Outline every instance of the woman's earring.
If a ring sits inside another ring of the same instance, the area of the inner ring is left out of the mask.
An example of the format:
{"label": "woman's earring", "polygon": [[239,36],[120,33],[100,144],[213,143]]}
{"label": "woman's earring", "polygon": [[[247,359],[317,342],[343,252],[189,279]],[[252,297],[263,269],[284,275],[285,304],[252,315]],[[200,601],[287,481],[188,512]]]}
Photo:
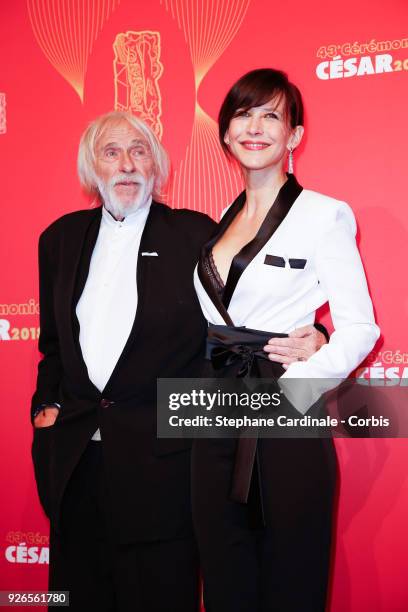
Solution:
{"label": "woman's earring", "polygon": [[293,151],[292,147],[289,147],[288,166],[288,173],[293,175],[294,171],[293,155]]}

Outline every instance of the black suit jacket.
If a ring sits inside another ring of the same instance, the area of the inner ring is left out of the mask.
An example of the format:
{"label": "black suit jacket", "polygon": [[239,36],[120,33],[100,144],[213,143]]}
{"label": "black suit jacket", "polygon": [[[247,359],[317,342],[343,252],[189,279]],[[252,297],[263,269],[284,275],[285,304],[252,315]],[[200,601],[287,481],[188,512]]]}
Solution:
{"label": "black suit jacket", "polygon": [[[209,217],[187,210],[173,210],[164,205],[153,202],[141,239],[137,268],[138,305],[132,331],[108,383],[101,394],[89,379],[79,344],[79,326],[74,309],[86,283],[92,252],[98,235],[102,209],[75,212],[58,219],[40,236],[39,251],[40,281],[40,351],[45,355],[39,364],[37,385],[32,404],[32,410],[42,404],[57,402],[62,405],[54,426],[34,430],[33,457],[40,499],[56,530],[60,528],[61,501],[68,481],[92,435],[99,426],[101,431],[107,482],[112,501],[112,513],[120,541],[160,539],[187,535],[191,530],[190,505],[190,443],[186,440],[161,440],[156,438],[156,378],[161,377],[187,377],[195,375],[202,359],[206,326],[193,286],[193,271],[201,246],[209,237],[215,225]],[[158,252],[158,257],[141,256],[141,252]]]}

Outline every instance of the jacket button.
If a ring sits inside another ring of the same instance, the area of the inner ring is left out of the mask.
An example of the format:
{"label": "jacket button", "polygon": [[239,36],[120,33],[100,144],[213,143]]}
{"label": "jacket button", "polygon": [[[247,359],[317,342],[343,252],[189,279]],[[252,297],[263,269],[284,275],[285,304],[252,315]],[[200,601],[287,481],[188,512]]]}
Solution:
{"label": "jacket button", "polygon": [[105,398],[103,398],[100,403],[100,406],[103,408],[107,408],[112,405],[114,404],[114,402]]}

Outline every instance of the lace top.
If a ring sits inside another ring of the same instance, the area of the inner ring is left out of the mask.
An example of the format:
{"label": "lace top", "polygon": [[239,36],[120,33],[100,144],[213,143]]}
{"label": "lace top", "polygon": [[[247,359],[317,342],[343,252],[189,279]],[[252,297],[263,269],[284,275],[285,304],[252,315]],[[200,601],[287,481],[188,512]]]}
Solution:
{"label": "lace top", "polygon": [[218,272],[213,256],[212,249],[207,252],[203,262],[204,268],[209,278],[211,283],[218,294],[220,298],[222,298],[225,287],[224,283]]}

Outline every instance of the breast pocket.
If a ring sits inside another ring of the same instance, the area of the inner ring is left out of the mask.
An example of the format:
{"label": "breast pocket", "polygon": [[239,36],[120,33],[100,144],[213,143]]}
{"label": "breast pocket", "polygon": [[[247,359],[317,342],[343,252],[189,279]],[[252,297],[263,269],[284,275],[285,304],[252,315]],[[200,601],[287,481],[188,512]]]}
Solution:
{"label": "breast pocket", "polygon": [[267,265],[282,268],[288,267],[292,269],[304,269],[307,263],[307,259],[282,256],[267,254],[264,260],[264,264]]}
{"label": "breast pocket", "polygon": [[307,262],[307,258],[293,257],[289,255],[273,254],[266,254],[261,269],[262,281],[268,287],[273,287],[273,291],[275,295],[285,299],[288,295],[292,295],[302,290],[302,288],[307,281],[308,273]]}

